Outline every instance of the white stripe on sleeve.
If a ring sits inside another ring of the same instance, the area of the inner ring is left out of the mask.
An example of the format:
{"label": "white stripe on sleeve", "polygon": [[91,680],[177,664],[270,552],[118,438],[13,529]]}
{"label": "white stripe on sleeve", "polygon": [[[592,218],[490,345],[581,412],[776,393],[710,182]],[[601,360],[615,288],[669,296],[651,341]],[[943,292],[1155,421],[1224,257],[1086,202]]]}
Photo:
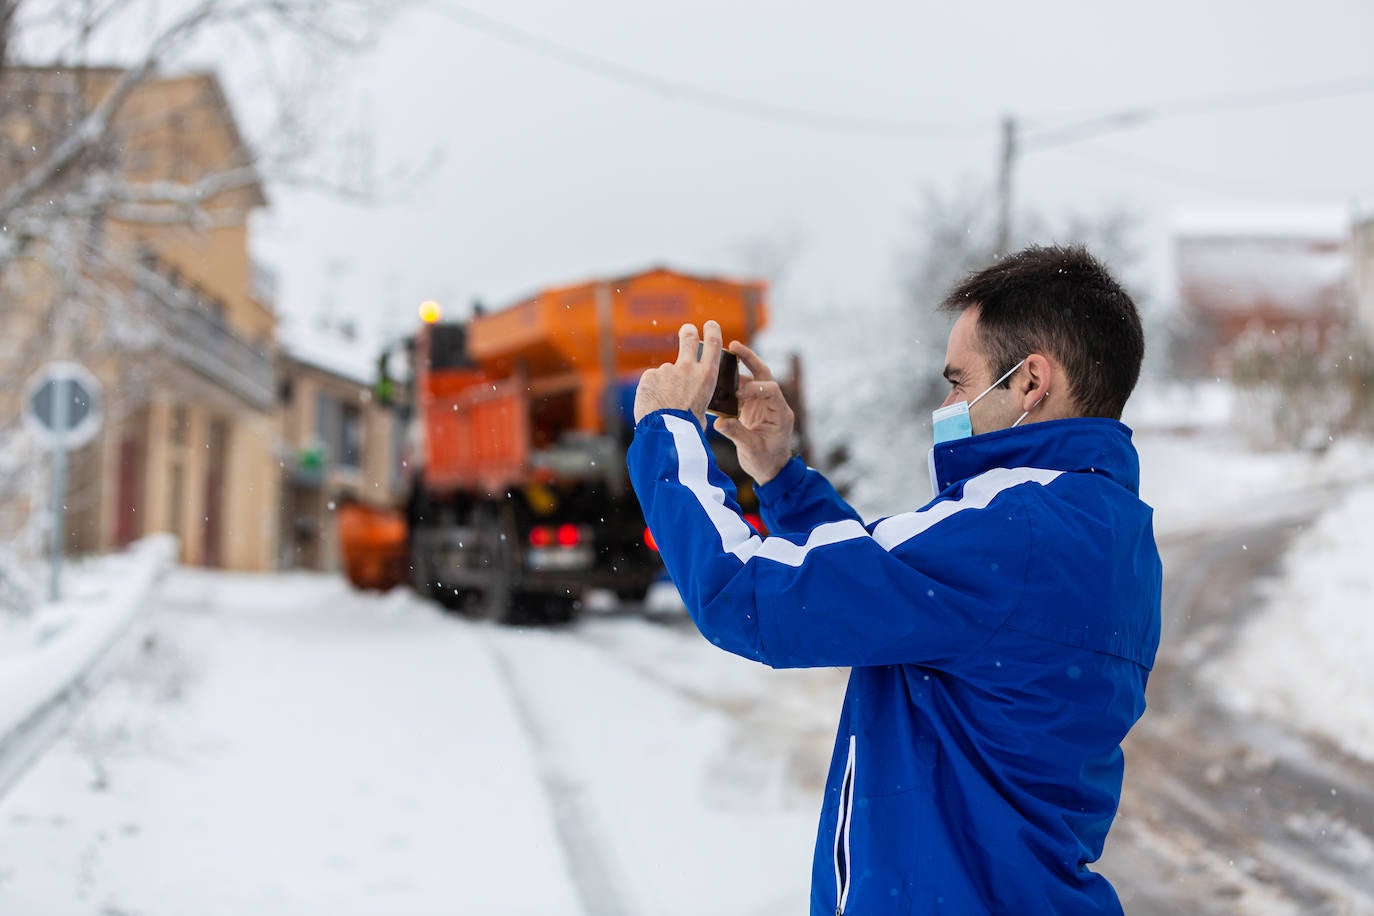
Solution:
{"label": "white stripe on sleeve", "polygon": [[996,468],[975,477],[966,482],[960,499],[939,501],[923,510],[890,517],[876,525],[872,536],[888,551],[922,533],[941,521],[965,510],[986,508],[999,493],[1024,483],[1037,483],[1044,486],[1060,476],[1062,472],[1035,468],[1018,468],[1014,469]]}
{"label": "white stripe on sleeve", "polygon": [[725,494],[722,489],[711,484],[708,477],[709,459],[699,428],[695,423],[673,415],[664,415],[665,425],[673,436],[679,460],[679,482],[691,491],[705,511],[720,536],[723,550],[734,555],[744,564],[762,547],[762,540],[740,516],[725,505]]}

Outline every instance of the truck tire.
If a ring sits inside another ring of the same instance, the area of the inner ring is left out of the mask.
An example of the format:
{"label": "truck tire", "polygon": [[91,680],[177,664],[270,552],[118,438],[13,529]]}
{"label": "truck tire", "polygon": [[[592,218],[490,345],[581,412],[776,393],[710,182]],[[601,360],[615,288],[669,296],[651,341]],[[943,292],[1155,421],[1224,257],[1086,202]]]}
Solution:
{"label": "truck tire", "polygon": [[513,625],[525,622],[514,580],[518,574],[518,531],[513,508],[508,503],[478,505],[473,514],[473,524],[481,533],[485,541],[482,562],[487,574],[485,585],[481,588],[477,606],[481,616],[498,624]]}
{"label": "truck tire", "polygon": [[455,595],[452,589],[444,587],[438,582],[434,571],[435,565],[429,552],[432,548],[431,539],[421,536],[412,536],[410,556],[411,576],[412,587],[422,596],[432,600],[449,610],[458,609],[460,596]]}
{"label": "truck tire", "polygon": [[425,539],[422,533],[412,531],[409,549],[409,565],[410,581],[413,589],[422,596],[437,599],[434,586],[429,558],[426,552]]}

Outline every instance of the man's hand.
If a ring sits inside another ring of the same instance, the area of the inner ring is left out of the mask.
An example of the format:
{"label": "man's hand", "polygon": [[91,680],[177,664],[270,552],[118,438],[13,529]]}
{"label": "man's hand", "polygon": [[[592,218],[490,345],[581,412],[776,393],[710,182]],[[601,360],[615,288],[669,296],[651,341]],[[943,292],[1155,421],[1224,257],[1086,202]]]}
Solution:
{"label": "man's hand", "polygon": [[795,416],[768,367],[750,348],[738,341],[733,341],[728,349],[738,356],[752,375],[752,379],[742,379],[738,391],[740,412],[738,419],[718,418],[714,429],[735,444],[741,467],[760,485],[772,480],[789,460],[791,456]]}
{"label": "man's hand", "polygon": [[718,322],[708,320],[704,326],[704,346],[699,348],[698,332],[693,324],[684,324],[679,330],[679,353],[675,363],[666,363],[655,369],[648,370],[642,375],[637,388],[633,410],[635,423],[652,412],[664,409],[689,410],[695,417],[699,426],[705,429],[705,411],[715,386],[721,358],[722,334]]}

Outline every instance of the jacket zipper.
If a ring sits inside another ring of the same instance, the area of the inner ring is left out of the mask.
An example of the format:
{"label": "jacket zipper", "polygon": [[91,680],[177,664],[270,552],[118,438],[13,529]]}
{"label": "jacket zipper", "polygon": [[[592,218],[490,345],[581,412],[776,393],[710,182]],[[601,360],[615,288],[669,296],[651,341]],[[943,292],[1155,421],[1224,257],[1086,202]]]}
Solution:
{"label": "jacket zipper", "polygon": [[852,818],[856,756],[856,736],[850,735],[848,757],[841,788],[834,844],[834,857],[837,893],[836,916],[843,916],[849,892],[852,870],[850,847],[850,829]]}

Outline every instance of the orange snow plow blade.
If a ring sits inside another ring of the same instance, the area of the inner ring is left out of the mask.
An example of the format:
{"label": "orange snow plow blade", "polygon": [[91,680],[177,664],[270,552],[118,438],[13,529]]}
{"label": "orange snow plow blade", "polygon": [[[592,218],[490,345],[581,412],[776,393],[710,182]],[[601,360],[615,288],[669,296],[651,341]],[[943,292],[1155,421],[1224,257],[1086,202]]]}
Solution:
{"label": "orange snow plow blade", "polygon": [[337,522],[346,575],[355,588],[367,590],[386,590],[406,582],[407,528],[405,518],[400,512],[373,508],[357,503],[346,503],[338,507]]}

